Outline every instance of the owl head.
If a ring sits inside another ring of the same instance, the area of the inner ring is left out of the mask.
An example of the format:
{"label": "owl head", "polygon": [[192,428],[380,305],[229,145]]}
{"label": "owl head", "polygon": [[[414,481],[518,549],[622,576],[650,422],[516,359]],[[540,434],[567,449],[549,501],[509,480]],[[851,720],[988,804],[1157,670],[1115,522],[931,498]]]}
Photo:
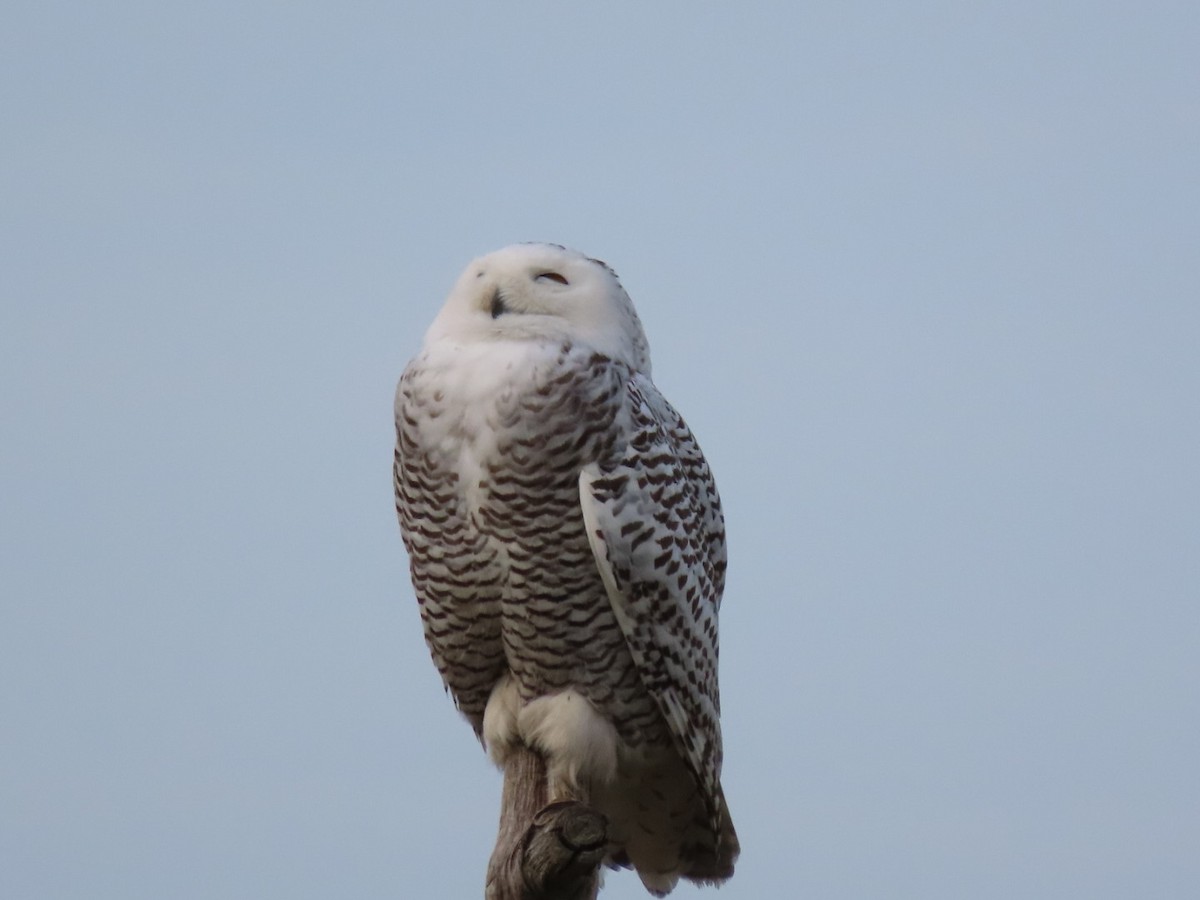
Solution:
{"label": "owl head", "polygon": [[648,343],[633,304],[614,273],[605,263],[561,246],[544,243],[524,243],[506,247],[471,261],[459,278],[426,336],[426,343],[447,338],[462,341],[542,341],[584,344],[647,375],[650,371]]}

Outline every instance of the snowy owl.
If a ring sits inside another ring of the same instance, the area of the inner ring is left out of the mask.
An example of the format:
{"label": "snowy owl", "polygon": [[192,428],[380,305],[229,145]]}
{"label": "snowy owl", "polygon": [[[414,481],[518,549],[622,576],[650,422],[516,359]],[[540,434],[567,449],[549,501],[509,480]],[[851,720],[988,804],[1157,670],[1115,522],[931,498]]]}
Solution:
{"label": "snowy owl", "polygon": [[498,766],[519,743],[538,750],[546,760],[549,798],[582,800],[609,819],[608,864],[634,867],[650,892],[665,895],[682,878],[711,884],[731,877],[739,846],[721,786],[722,745],[719,721],[717,617],[727,568],[723,517],[712,473],[690,429],[652,383],[647,339],[629,297],[608,265],[555,244],[520,244],[475,259],[461,275],[397,386],[394,479],[397,508],[428,647],[448,690]]}

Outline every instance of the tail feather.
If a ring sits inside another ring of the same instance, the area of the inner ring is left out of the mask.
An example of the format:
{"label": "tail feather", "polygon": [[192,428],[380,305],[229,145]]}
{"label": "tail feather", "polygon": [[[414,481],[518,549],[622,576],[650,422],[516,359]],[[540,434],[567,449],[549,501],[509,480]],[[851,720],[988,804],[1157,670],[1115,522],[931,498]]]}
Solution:
{"label": "tail feather", "polygon": [[609,865],[634,867],[649,892],[660,897],[673,890],[680,878],[704,884],[717,884],[731,877],[740,847],[721,789],[715,799],[722,827],[714,834],[710,805],[706,804],[693,776],[674,752],[666,752],[639,765],[623,764],[617,778],[595,794],[594,805],[609,818],[611,844]]}

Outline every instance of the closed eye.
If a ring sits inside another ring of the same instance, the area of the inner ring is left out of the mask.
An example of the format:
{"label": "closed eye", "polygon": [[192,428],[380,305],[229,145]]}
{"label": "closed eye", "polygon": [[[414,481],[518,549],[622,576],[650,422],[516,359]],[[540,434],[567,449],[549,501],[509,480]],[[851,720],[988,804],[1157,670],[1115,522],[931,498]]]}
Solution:
{"label": "closed eye", "polygon": [[556,272],[550,271],[540,273],[536,276],[535,276],[538,281],[543,279],[553,281],[562,285],[568,285],[569,283],[567,279],[562,275]]}

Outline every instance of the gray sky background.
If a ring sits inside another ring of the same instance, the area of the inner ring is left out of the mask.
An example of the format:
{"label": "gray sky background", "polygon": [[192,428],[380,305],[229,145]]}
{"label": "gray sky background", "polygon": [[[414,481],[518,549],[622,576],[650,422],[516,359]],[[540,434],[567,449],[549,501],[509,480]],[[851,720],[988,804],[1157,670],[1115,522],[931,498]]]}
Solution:
{"label": "gray sky background", "polygon": [[[691,3],[60,3],[10,2],[0,14],[0,858],[0,896],[20,900],[480,897],[501,782],[443,692],[422,640],[391,499],[392,388],[455,277],[471,257],[519,239],[558,240],[611,262],[639,307],[654,349],[656,380],[700,435],[725,499],[733,560],[721,627],[727,791],[745,850],[723,898],[1179,898],[1200,896],[1200,5],[1193,3]],[[631,873],[614,873],[605,900],[645,896]]]}

